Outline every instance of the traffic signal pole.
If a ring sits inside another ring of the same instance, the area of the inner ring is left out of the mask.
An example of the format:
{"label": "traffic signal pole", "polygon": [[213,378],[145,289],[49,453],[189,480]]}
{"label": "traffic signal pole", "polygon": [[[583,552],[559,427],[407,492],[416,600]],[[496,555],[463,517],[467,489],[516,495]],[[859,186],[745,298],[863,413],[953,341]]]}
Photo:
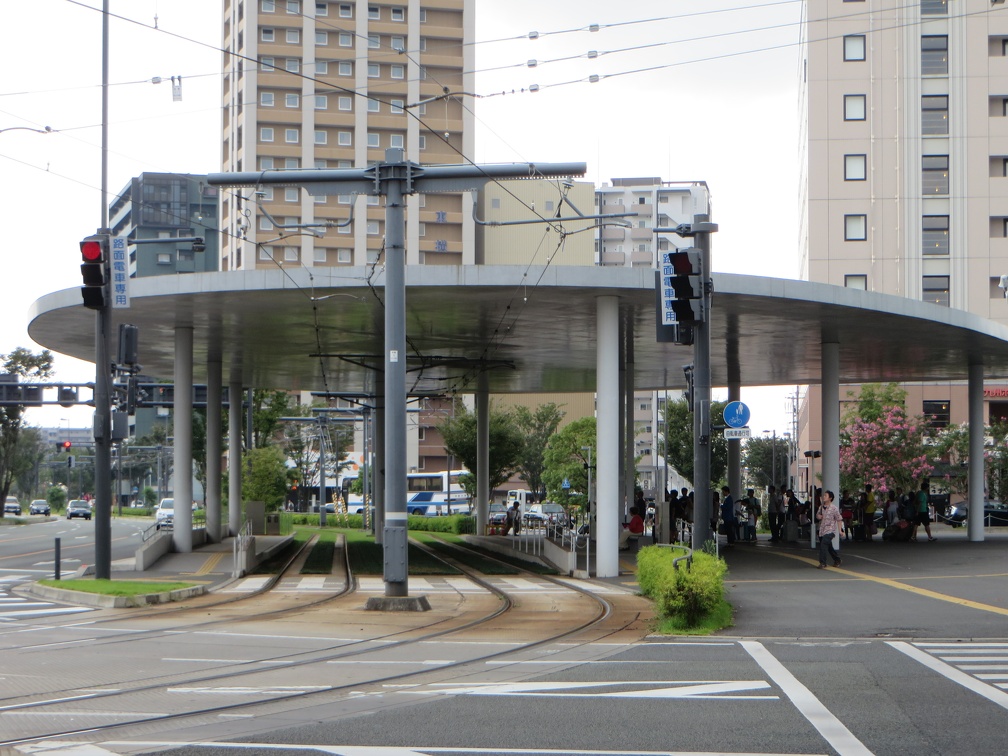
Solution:
{"label": "traffic signal pole", "polygon": [[711,533],[710,524],[711,516],[706,513],[712,512],[710,422],[711,384],[710,349],[710,313],[712,294],[710,232],[716,230],[716,225],[709,222],[709,216],[705,214],[696,214],[691,230],[694,235],[694,244],[701,253],[702,303],[702,317],[694,326],[694,364],[693,368],[694,400],[694,520],[692,532],[692,549],[701,549],[705,542],[716,535]]}
{"label": "traffic signal pole", "polygon": [[[94,394],[95,404],[94,427],[95,449],[95,578],[109,580],[111,573],[111,466],[112,462],[111,401],[110,328],[111,324],[110,299],[107,293],[95,316],[95,363],[96,373]],[[100,233],[108,233],[108,160],[109,58],[109,0],[103,0],[102,11],[102,106],[101,189],[100,193],[101,213]],[[110,260],[105,255],[105,284],[111,279]]]}

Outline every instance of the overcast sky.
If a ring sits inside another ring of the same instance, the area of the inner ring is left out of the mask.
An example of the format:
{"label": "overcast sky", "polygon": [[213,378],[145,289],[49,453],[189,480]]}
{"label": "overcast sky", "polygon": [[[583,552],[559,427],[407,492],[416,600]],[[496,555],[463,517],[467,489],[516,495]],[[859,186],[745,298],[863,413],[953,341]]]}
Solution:
{"label": "overcast sky", "polygon": [[[667,180],[704,180],[710,186],[719,231],[712,240],[715,271],[797,277],[798,155],[798,48],[801,0],[629,0],[619,3],[582,0],[476,0],[476,98],[467,99],[476,112],[476,162],[586,161],[589,181],[602,182],[618,176],[659,176]],[[80,285],[78,240],[97,229],[101,219],[101,0],[0,0],[0,25],[8,31],[0,51],[4,75],[0,83],[0,209],[7,236],[2,252],[4,285],[0,354],[19,346],[40,349],[26,335],[30,304],[48,292]],[[146,171],[202,173],[220,171],[221,3],[208,0],[112,0],[110,25],[109,195],[115,196],[133,176]],[[754,405],[753,430],[790,428],[784,397],[791,389],[743,390],[743,399]],[[90,410],[31,410],[29,420],[35,424],[84,426],[90,422]],[[57,355],[57,377],[70,382],[94,380],[94,366]],[[170,76],[182,76],[182,102],[172,102]],[[437,106],[428,106],[426,118],[436,130]],[[5,128],[53,128],[49,134]]]}

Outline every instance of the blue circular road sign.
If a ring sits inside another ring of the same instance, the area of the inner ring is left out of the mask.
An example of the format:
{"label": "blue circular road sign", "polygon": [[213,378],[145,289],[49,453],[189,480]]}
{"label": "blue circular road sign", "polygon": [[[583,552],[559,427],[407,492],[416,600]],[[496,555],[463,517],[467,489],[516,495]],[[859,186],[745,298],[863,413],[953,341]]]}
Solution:
{"label": "blue circular road sign", "polygon": [[732,401],[726,405],[723,414],[725,423],[728,427],[735,428],[741,428],[747,426],[751,416],[751,412],[747,405],[739,401]]}

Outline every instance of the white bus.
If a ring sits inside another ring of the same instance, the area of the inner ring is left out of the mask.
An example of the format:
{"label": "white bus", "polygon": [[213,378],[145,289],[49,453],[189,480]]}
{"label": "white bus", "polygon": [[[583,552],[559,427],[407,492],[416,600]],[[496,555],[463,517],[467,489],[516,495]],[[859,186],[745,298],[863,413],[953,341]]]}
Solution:
{"label": "white bus", "polygon": [[[460,475],[466,474],[467,470],[454,470],[450,471],[420,472],[407,474],[407,512],[421,514],[442,514],[469,513],[471,509],[470,497],[462,488],[458,480]],[[348,473],[343,476],[341,483],[341,494],[348,507],[348,513],[359,513],[363,511],[363,496],[350,491],[358,477],[358,473]]]}

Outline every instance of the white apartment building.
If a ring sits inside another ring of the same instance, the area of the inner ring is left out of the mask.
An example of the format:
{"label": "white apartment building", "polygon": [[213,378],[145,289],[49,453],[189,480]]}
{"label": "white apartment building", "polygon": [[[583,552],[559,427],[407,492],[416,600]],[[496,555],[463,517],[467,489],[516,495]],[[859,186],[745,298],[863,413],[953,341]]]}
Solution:
{"label": "white apartment building", "polygon": [[[360,168],[385,159],[386,148],[403,148],[407,160],[428,164],[461,163],[473,156],[473,115],[471,103],[444,93],[473,92],[474,0],[428,0],[316,2],[297,0],[225,0],[222,170],[238,172],[275,169]],[[380,198],[350,195],[313,197],[298,187],[262,187],[259,192],[226,191],[221,195],[222,270],[247,270],[255,267],[365,265],[378,259],[384,233],[384,210]],[[469,194],[408,196],[406,238],[407,264],[462,264],[474,262],[474,227]]]}
{"label": "white apartment building", "polygon": [[[998,283],[1008,271],[1008,11],[1003,3],[980,0],[806,0],[799,67],[802,165],[800,246],[802,278],[927,301],[1008,323],[1008,304]],[[966,387],[947,384],[908,385],[908,411],[933,417],[935,426],[966,421]],[[821,448],[819,391],[810,390],[801,412],[799,450]],[[987,386],[987,417],[1008,417],[1008,387]],[[866,360],[885,361],[885,355],[864,355]],[[841,388],[842,401],[851,387]]]}

